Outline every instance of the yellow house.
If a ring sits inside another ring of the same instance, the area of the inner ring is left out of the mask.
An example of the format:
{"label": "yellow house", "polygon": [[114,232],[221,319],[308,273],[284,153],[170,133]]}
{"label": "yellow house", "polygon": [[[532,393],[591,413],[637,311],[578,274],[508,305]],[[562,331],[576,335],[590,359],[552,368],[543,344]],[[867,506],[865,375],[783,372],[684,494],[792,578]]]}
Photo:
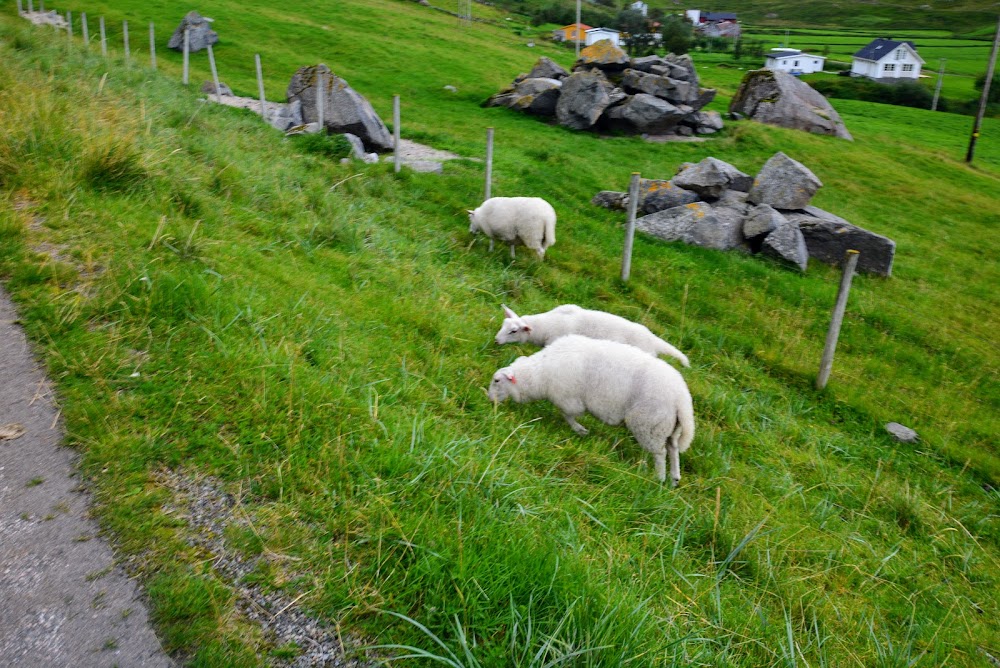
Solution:
{"label": "yellow house", "polygon": [[567,41],[576,41],[581,42],[585,41],[585,32],[592,28],[582,23],[577,24],[575,23],[557,29],[553,31],[553,40],[558,42]]}

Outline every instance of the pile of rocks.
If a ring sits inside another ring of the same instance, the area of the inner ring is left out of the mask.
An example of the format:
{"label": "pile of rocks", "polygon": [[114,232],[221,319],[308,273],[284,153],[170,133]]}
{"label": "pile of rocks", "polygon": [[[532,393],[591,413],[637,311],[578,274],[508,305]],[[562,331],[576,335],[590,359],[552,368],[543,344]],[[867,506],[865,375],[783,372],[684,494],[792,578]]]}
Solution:
{"label": "pile of rocks", "polygon": [[177,51],[183,51],[184,33],[187,29],[189,36],[189,52],[195,52],[205,49],[209,46],[217,44],[219,40],[218,34],[211,27],[212,19],[201,15],[196,11],[190,11],[182,20],[168,41],[168,48]]}
{"label": "pile of rocks", "polygon": [[559,124],[575,130],[599,129],[651,134],[673,134],[685,136],[713,133],[723,128],[721,114],[701,111],[715,96],[715,90],[700,88],[697,73],[689,55],[633,58],[607,40],[602,40],[582,50],[571,74],[548,58],[542,57],[529,73],[518,76],[513,83],[484,102],[485,107],[503,106],[528,113],[554,117]]}
{"label": "pile of rocks", "polygon": [[[890,239],[856,226],[833,214],[813,206],[809,202],[822,183],[808,168],[779,151],[768,160],[756,176],[752,177],[723,161],[709,157],[696,164],[684,163],[671,180],[641,180],[637,211],[647,214],[636,220],[636,229],[666,241],[678,241],[719,250],[739,250],[767,255],[805,272],[809,257],[834,265],[841,263],[848,248],[860,251],[857,270],[883,276],[890,276],[896,244]],[[614,209],[624,209],[628,204],[628,194],[603,190],[593,198],[592,203]]]}

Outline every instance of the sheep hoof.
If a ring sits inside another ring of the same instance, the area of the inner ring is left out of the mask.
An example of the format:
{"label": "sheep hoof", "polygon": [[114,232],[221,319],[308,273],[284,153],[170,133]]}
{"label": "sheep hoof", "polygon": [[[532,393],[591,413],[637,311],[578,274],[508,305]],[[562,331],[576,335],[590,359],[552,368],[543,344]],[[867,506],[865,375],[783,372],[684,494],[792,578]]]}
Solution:
{"label": "sheep hoof", "polygon": [[573,426],[573,431],[577,434],[581,436],[585,436],[589,434],[589,430],[581,425]]}
{"label": "sheep hoof", "polygon": [[671,487],[674,488],[678,487],[680,478],[671,478]]}

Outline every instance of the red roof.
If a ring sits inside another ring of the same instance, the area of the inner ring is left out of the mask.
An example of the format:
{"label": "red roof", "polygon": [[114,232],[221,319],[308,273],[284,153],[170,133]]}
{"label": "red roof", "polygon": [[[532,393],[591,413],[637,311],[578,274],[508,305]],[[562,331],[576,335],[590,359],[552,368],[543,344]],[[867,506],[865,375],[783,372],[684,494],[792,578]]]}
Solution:
{"label": "red roof", "polygon": [[581,23],[580,24],[570,24],[558,29],[561,30],[565,30],[574,28],[579,25],[582,30],[587,30],[591,29],[591,27]]}

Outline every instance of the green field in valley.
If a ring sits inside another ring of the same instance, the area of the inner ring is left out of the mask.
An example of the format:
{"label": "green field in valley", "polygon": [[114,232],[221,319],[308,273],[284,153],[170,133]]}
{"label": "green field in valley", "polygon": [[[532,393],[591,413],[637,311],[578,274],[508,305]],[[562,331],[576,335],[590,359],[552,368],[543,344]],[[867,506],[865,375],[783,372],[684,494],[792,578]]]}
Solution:
{"label": "green field in valley", "polygon": [[[424,652],[451,666],[983,666],[1000,656],[1000,386],[998,382],[1000,121],[987,118],[973,164],[963,162],[971,121],[967,116],[835,99],[854,142],[736,121],[705,142],[655,144],[633,137],[581,133],[480,103],[545,54],[569,66],[572,52],[516,35],[499,9],[475,6],[489,21],[463,26],[453,16],[401,0],[213,3],[220,77],[240,94],[256,95],[252,56],[261,53],[269,98],[280,101],[295,68],[325,61],[389,119],[393,94],[402,95],[402,137],[465,155],[434,175],[338,161],[338,145],[283,136],[251,113],[205,103],[196,88],[210,76],[204,54],[195,54],[191,88],[180,86],[181,56],[160,47],[156,73],[139,38],[127,65],[119,47],[123,19],[137,36],[154,20],[162,44],[183,13],[166,2],[69,2],[55,9],[108,17],[112,57],[48,29],[31,28],[6,6],[0,16],[0,274],[58,390],[69,445],[78,449],[97,499],[95,515],[146,589],[166,649],[192,667],[287,665],[307,648],[281,642],[240,611],[245,591],[274,592],[392,665],[422,664],[398,655]],[[828,389],[812,388],[840,271],[813,261],[804,275],[758,258],[637,237],[630,282],[618,280],[624,216],[589,204],[597,190],[625,190],[631,173],[669,179],[681,164],[715,156],[752,175],[778,150],[806,164],[824,183],[812,203],[897,242],[893,277],[856,276]],[[688,354],[698,430],[676,490],[656,484],[648,459],[625,429],[584,418],[590,436],[575,436],[551,404],[491,405],[484,390],[493,372],[532,348],[494,345],[503,303],[528,314],[568,303],[611,311],[643,323]],[[472,242],[465,213],[482,199],[485,128],[497,130],[493,194],[545,196],[559,213],[558,240],[542,261]],[[239,501],[211,542],[180,508],[191,489],[214,490]],[[721,91],[712,108],[723,111],[743,72],[694,53],[701,81]],[[897,444],[882,428],[889,420],[908,424],[922,436],[916,445]],[[219,565],[219,546],[248,569],[236,578]]]}

